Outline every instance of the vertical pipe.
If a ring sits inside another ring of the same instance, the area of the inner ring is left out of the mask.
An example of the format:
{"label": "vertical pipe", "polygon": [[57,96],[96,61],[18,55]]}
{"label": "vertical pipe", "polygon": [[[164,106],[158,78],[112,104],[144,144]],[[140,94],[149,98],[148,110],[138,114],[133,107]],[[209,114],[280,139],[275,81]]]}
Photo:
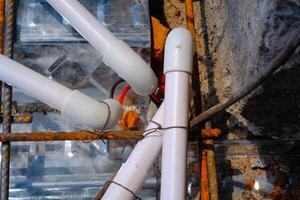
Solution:
{"label": "vertical pipe", "polygon": [[[13,45],[14,23],[14,6],[15,0],[5,0],[4,35],[4,55],[11,58],[13,57]],[[9,177],[10,155],[10,142],[6,142],[2,144],[2,149],[1,172],[1,200],[7,200],[9,196]],[[2,96],[3,102],[3,120],[2,129],[3,133],[11,133],[11,123],[12,101],[12,90],[11,86],[7,85],[8,84],[3,83],[2,91],[3,90]]]}
{"label": "vertical pipe", "polygon": [[181,200],[185,200],[186,170],[187,131],[189,112],[189,86],[190,74],[192,73],[193,53],[193,41],[191,33],[187,29],[181,28],[176,28],[170,32],[167,38],[165,48],[164,67],[164,71],[166,75],[165,111],[164,116],[164,130],[163,139],[162,162],[161,196],[162,200],[174,199]]}

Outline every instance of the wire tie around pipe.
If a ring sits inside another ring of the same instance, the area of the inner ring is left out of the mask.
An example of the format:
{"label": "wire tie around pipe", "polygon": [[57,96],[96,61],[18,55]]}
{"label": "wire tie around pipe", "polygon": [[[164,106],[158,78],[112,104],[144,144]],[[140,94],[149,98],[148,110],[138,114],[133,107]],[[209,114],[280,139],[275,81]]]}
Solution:
{"label": "wire tie around pipe", "polygon": [[157,127],[155,128],[153,128],[146,130],[144,136],[139,140],[141,140],[147,137],[147,136],[149,137],[154,137],[152,136],[148,136],[152,133],[156,132],[160,130],[162,130],[162,131],[175,128],[184,129],[188,130],[190,128],[186,126],[172,126],[163,128],[162,125],[157,122],[156,122],[152,120],[153,121],[149,121],[157,125]]}
{"label": "wire tie around pipe", "polygon": [[129,192],[133,195],[136,200],[143,200],[139,197],[132,191],[128,188],[119,183],[118,183],[114,181],[108,180],[108,182],[107,180],[105,184],[108,183],[110,184],[113,183],[121,187]]}
{"label": "wire tie around pipe", "polygon": [[[102,101],[99,103],[104,103],[102,104],[106,105],[108,112],[107,118],[105,123],[102,129],[101,130],[97,130],[94,132],[90,132],[92,133],[101,136],[99,137],[103,137],[106,133],[103,131],[107,128],[106,127],[108,124],[110,118],[111,112],[109,105],[106,102]],[[82,140],[82,142],[86,143],[90,143],[96,140]],[[107,144],[102,138],[101,140],[106,146]]]}

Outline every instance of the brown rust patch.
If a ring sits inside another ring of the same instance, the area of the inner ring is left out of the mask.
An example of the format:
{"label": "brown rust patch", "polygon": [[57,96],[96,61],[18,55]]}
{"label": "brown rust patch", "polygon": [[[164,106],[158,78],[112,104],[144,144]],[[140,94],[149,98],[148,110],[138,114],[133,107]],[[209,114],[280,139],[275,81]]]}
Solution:
{"label": "brown rust patch", "polygon": [[248,178],[245,182],[245,186],[244,184],[245,188],[245,189],[250,190],[253,188],[255,181],[256,180],[252,178]]}
{"label": "brown rust patch", "polygon": [[153,36],[153,57],[156,59],[161,60],[163,56],[163,51],[166,38],[169,31],[169,29],[162,25],[159,20],[154,17],[151,17],[151,21],[152,25],[153,33],[152,32]]}
{"label": "brown rust patch", "polygon": [[119,123],[120,127],[120,128],[124,129],[128,129],[131,130],[136,129],[140,120],[139,115],[139,113],[138,112],[133,110],[128,110],[130,111],[125,111],[122,117],[122,118]]}
{"label": "brown rust patch", "polygon": [[203,129],[201,130],[201,134],[203,138],[219,137],[221,134],[221,130],[216,128],[214,129]]}

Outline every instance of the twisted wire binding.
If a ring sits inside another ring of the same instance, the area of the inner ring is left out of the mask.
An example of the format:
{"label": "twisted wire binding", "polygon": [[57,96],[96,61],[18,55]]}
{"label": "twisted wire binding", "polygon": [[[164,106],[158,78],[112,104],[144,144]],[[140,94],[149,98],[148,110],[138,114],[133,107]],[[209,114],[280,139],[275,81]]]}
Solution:
{"label": "twisted wire binding", "polygon": [[[107,133],[103,131],[105,130],[107,126],[111,115],[111,111],[109,106],[106,102],[102,101],[99,103],[103,103],[106,106],[108,111],[108,115],[105,123],[101,130],[97,130],[94,132],[90,131],[92,132],[89,132],[97,135],[101,137],[102,137]],[[82,140],[82,142],[86,143],[90,143],[96,140]],[[101,140],[106,146],[107,144],[102,138]]]}
{"label": "twisted wire binding", "polygon": [[[144,135],[140,140],[144,139],[148,137],[155,137],[150,135],[152,133],[154,133],[160,130],[167,130],[175,128],[185,129],[188,130],[188,127],[186,126],[172,126],[163,128],[161,124],[157,122],[152,120],[151,122],[157,125],[157,127],[155,128],[148,129],[146,130]],[[136,200],[141,200],[141,198],[136,195],[133,191],[121,184],[117,182],[110,180],[109,180],[105,182],[105,184],[109,184],[113,183],[121,187],[129,192],[133,195]],[[156,136],[156,137],[160,137],[161,136]]]}
{"label": "twisted wire binding", "polygon": [[139,197],[132,191],[128,188],[119,183],[118,183],[114,181],[108,180],[110,181],[108,181],[105,183],[111,184],[112,183],[117,185],[121,187],[129,192],[133,195],[136,200],[143,200]]}

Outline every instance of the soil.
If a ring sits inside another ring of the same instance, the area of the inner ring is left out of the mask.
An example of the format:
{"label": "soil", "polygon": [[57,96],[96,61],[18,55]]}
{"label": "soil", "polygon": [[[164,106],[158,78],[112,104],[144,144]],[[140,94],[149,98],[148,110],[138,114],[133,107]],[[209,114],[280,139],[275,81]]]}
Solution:
{"label": "soil", "polygon": [[[194,1],[194,9],[197,33],[197,43],[201,88],[202,95],[208,98],[208,107],[224,100],[237,91],[242,89],[251,81],[255,79],[265,70],[267,65],[284,46],[300,27],[300,0],[256,0],[246,1],[230,0],[226,1],[218,0],[203,1],[205,0]],[[223,115],[213,120],[215,127],[222,128],[223,131],[234,130],[238,127],[249,131],[254,135],[263,135],[283,139],[300,139],[300,92],[299,88],[300,62],[299,58],[300,52],[300,46],[284,66],[266,82],[249,96],[227,110],[230,115]],[[154,0],[152,4],[157,7],[157,16],[163,24],[171,28],[186,25],[184,1],[176,0]]]}

